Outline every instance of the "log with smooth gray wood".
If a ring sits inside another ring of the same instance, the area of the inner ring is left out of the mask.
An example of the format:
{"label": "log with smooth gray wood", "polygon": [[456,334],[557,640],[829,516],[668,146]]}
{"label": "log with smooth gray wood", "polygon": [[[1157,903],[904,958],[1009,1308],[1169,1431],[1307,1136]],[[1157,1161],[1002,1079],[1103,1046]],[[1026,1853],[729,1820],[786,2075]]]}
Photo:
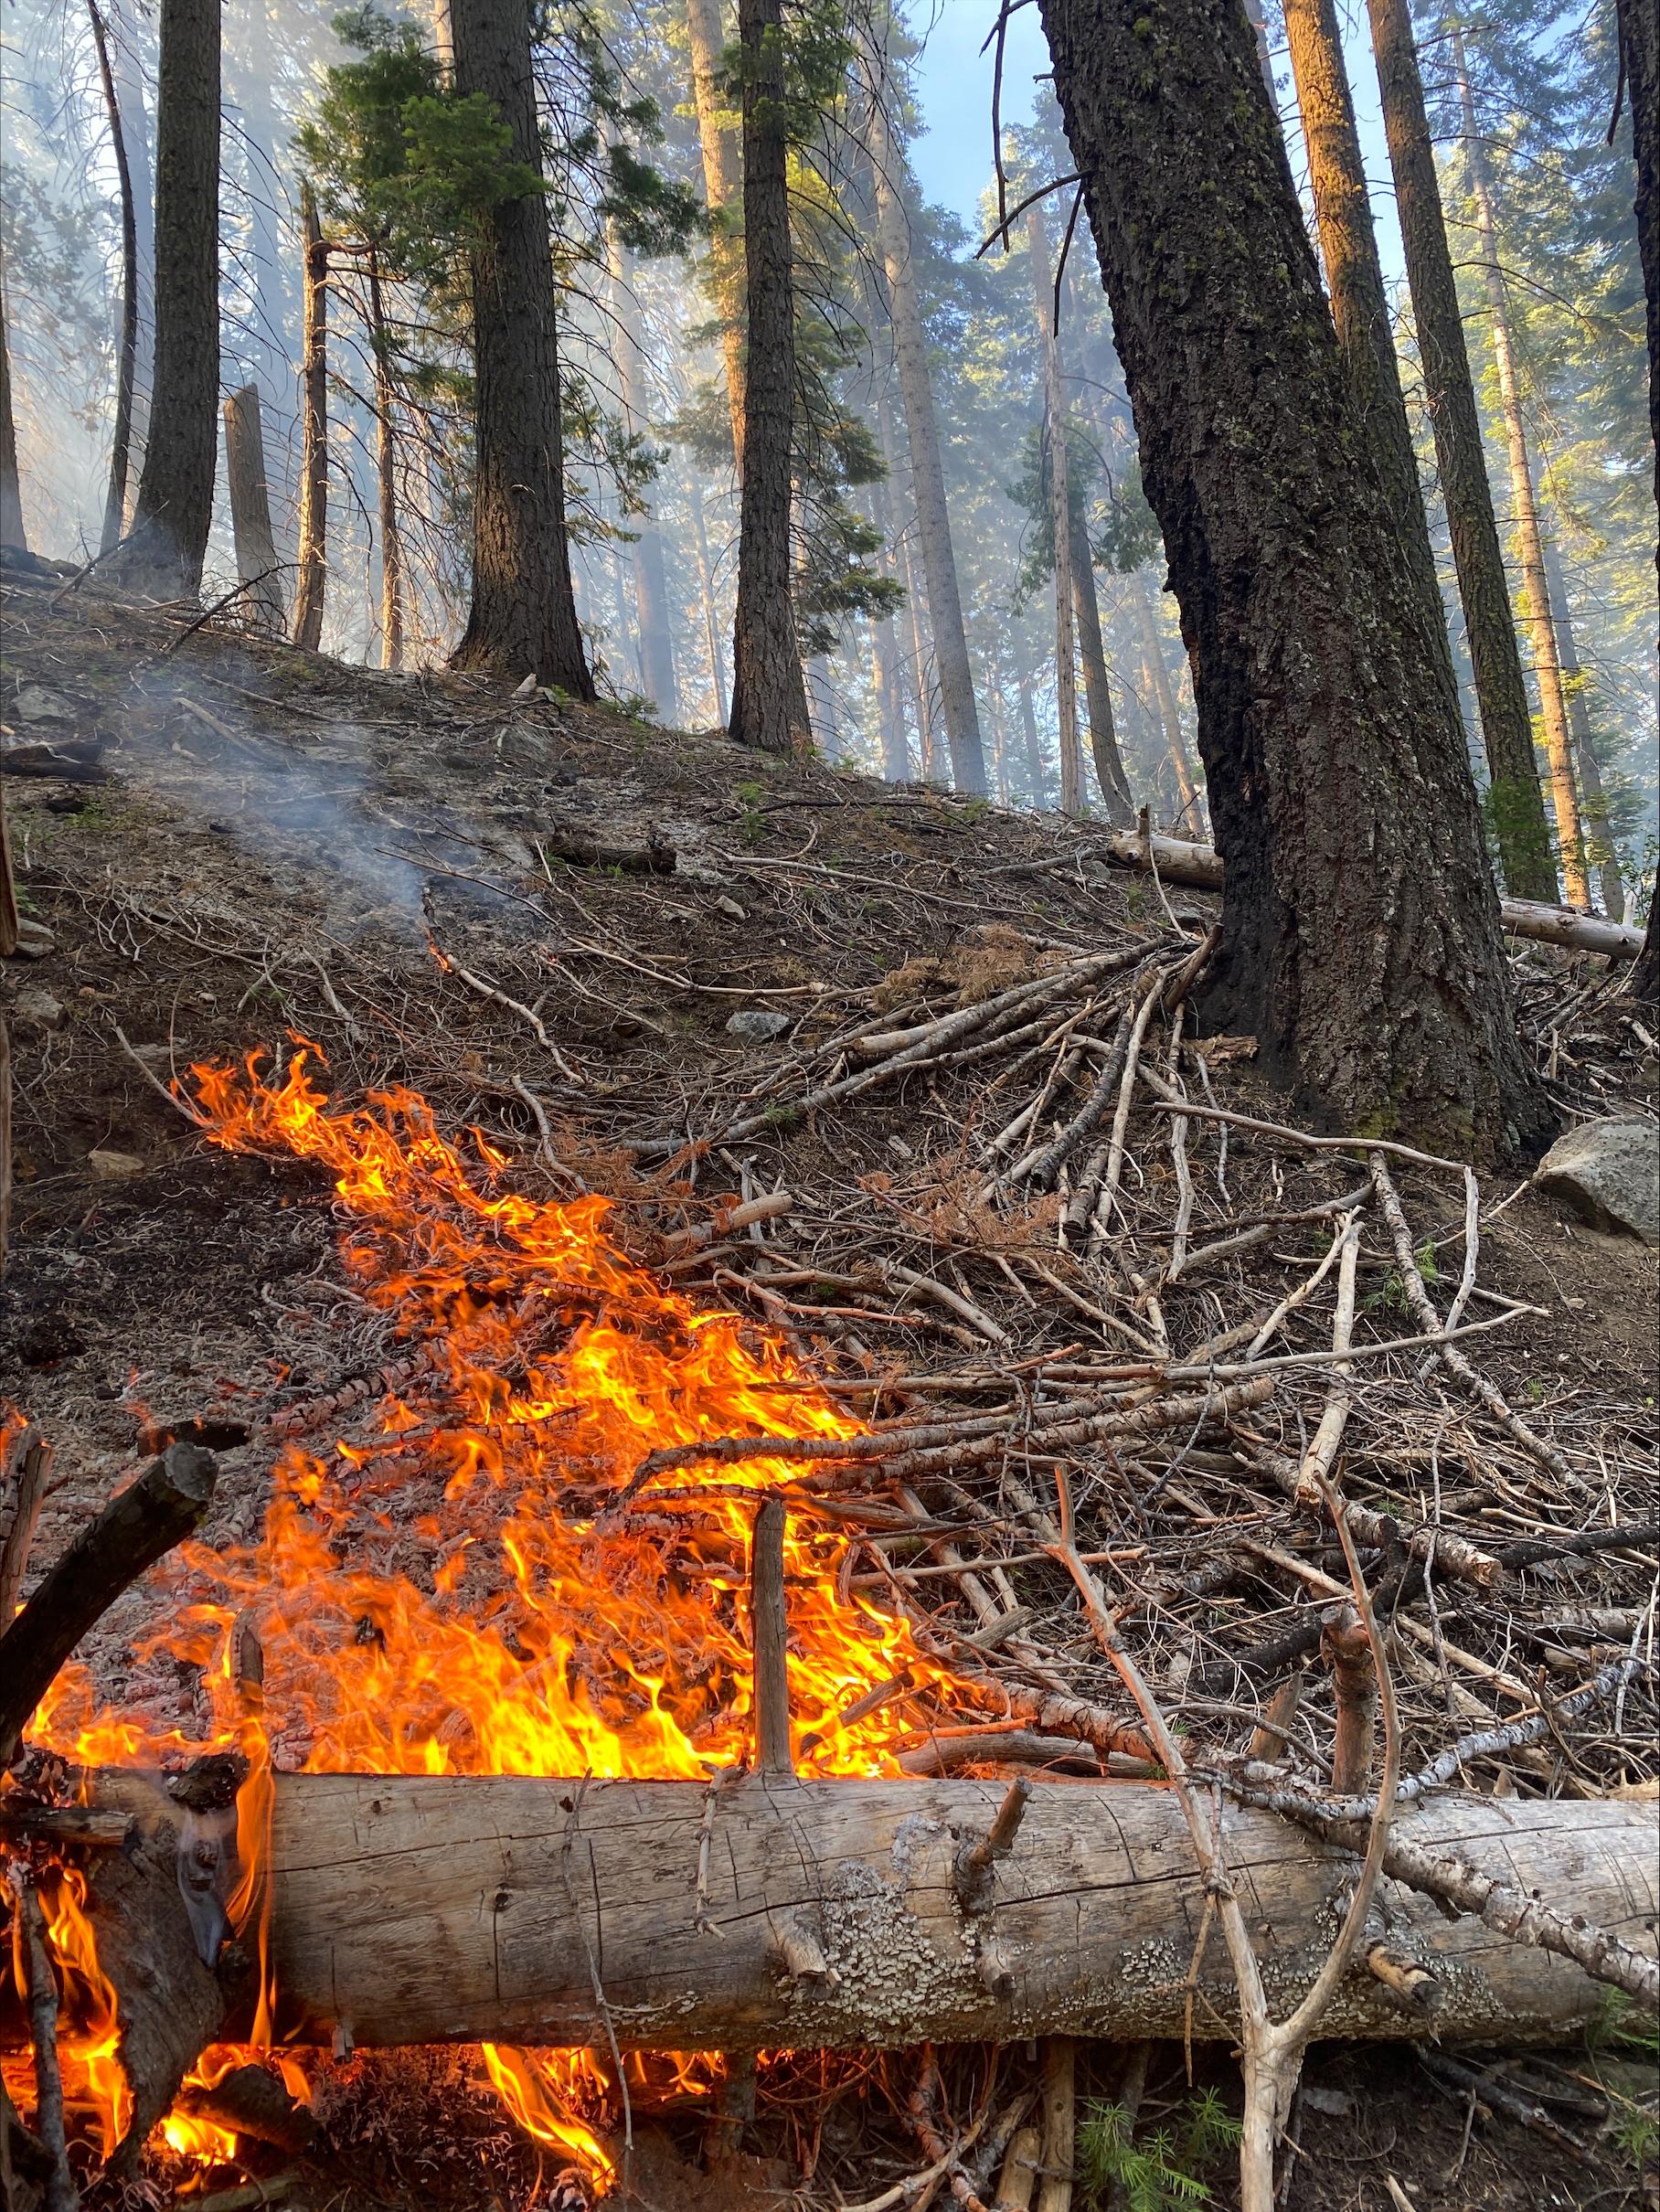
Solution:
{"label": "log with smooth gray wood", "polygon": [[[1623,960],[1635,960],[1643,945],[1643,931],[1633,925],[1561,907],[1506,897],[1499,901],[1505,932],[1522,939]],[[1091,848],[1091,855],[1126,867],[1147,870],[1149,859],[1162,879],[1174,884],[1220,891],[1224,883],[1225,862],[1210,845],[1157,835],[1144,841],[1136,831],[1115,832]]]}
{"label": "log with smooth gray wood", "polygon": [[[1036,1781],[1007,1845],[972,1870],[962,1863],[1006,1803],[1006,1783],[952,1780],[817,1781],[749,1774],[708,1789],[697,1782],[307,1774],[279,1777],[272,1825],[273,1951],[282,2031],[367,2046],[476,2040],[579,2046],[606,2039],[596,1985],[619,2044],[644,2047],[904,2047],[924,2040],[1179,2037],[1204,1898],[1181,1813],[1168,1789],[1144,1782]],[[1660,1890],[1653,1805],[1445,1796],[1400,1810],[1398,1834],[1510,1880],[1651,1951]],[[1386,1881],[1390,1948],[1419,1956],[1439,1979],[1441,2004],[1431,2021],[1399,2008],[1362,1966],[1341,1989],[1325,2032],[1357,2037],[1563,2041],[1598,2011],[1605,1993],[1574,1964],[1505,1940]],[[1276,2011],[1287,2013],[1325,1958],[1355,1862],[1268,1813],[1228,1806],[1221,1814],[1227,1852]],[[1238,2015],[1224,1947],[1213,1934],[1199,1969],[1193,2033],[1226,2037]],[[133,1777],[107,1776],[106,1793],[132,1805]]]}

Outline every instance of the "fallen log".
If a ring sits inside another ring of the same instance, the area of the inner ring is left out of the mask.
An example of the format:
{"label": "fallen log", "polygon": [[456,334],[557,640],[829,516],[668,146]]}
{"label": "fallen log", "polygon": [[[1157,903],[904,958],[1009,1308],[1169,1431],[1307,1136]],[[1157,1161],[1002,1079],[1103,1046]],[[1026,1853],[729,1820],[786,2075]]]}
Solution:
{"label": "fallen log", "polygon": [[[1182,2036],[1205,1898],[1176,1797],[1157,1783],[1033,1781],[1013,1835],[975,1857],[1010,1795],[1006,1782],[726,1777],[712,1790],[696,1782],[319,1775],[278,1777],[271,1839],[278,2035],[365,2047],[466,2040],[649,2047],[903,2047],[929,2040],[1016,2040],[1060,2033],[1123,2040]],[[1653,1805],[1446,1796],[1399,1814],[1401,1836],[1573,1909],[1652,1953],[1660,1888]],[[1563,2041],[1595,2015],[1605,1993],[1570,1961],[1504,1940],[1473,1917],[1452,1920],[1409,1888],[1383,1884],[1391,1952],[1419,1958],[1443,1991],[1434,2031],[1443,2039]],[[1287,2012],[1318,1973],[1354,1872],[1352,1856],[1264,1812],[1226,1803],[1219,1813],[1229,1864],[1276,2011]],[[1323,2034],[1412,2038],[1424,2025],[1359,1963],[1342,1983]],[[1231,1972],[1218,1942],[1196,1965],[1195,2035],[1229,2037],[1238,2019]],[[91,1800],[135,1807],[137,1777],[92,1776]],[[95,1924],[107,1909],[93,1867],[90,1909]],[[154,1817],[176,1821],[176,1810],[153,1787]]]}
{"label": "fallen log", "polygon": [[[1505,898],[1500,901],[1504,931],[1516,937],[1623,960],[1635,960],[1643,943],[1643,931],[1633,926],[1540,902]],[[1224,881],[1225,862],[1210,845],[1155,835],[1145,841],[1137,831],[1112,833],[1091,846],[1090,855],[1125,867],[1146,870],[1150,864],[1165,882],[1219,891]]]}

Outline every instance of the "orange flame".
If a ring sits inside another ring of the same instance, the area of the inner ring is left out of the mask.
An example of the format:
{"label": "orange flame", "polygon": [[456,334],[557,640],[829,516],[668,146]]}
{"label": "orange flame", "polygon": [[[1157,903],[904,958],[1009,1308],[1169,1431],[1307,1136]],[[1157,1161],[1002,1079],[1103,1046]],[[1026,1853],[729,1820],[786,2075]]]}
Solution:
{"label": "orange flame", "polygon": [[[441,1135],[424,1100],[394,1088],[356,1111],[329,1111],[302,1045],[280,1083],[262,1080],[257,1053],[241,1069],[193,1069],[210,1136],[230,1151],[283,1151],[327,1168],[349,1220],[341,1249],[364,1303],[389,1315],[404,1345],[401,1387],[365,1403],[356,1435],[322,1457],[292,1446],[281,1454],[261,1541],[242,1550],[185,1547],[181,1565],[197,1591],[144,1646],[199,1666],[206,1727],[145,1726],[94,1709],[84,1676],[65,1672],[31,1733],[86,1763],[123,1763],[239,1744],[254,1760],[239,1805],[240,1917],[264,1932],[271,1903],[261,1878],[274,1764],[350,1771],[701,1778],[750,1756],[752,1675],[743,1593],[753,1494],[788,1482],[790,1463],[763,1458],[665,1477],[651,1498],[600,1525],[647,1452],[721,1434],[851,1436],[862,1426],[812,1386],[782,1343],[665,1288],[606,1235],[607,1201],[537,1202],[508,1186],[504,1157],[474,1131],[467,1153]],[[894,1712],[867,1696],[906,1672],[905,1697],[950,1698],[951,1677],[916,1646],[906,1623],[869,1608],[838,1582],[842,1539],[806,1507],[793,1510],[787,1535],[793,1736],[802,1769],[842,1776],[894,1772]],[[568,2111],[580,2064],[490,2048],[484,2064],[521,2125],[601,2175],[608,2153]],[[253,1700],[230,1663],[233,1627],[251,1622],[264,1653],[264,1688]],[[407,1493],[419,1481],[432,1492],[412,1518]],[[271,2035],[263,1974],[260,2040]]]}

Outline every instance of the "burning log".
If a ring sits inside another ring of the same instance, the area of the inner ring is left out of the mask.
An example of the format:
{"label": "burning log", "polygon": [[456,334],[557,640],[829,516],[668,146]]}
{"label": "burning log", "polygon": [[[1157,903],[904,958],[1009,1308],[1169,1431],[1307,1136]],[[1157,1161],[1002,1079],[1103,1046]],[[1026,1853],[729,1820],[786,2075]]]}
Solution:
{"label": "burning log", "polygon": [[[279,2034],[367,2047],[476,2040],[542,2046],[619,2043],[629,2047],[876,2047],[1070,2034],[1122,2039],[1182,2036],[1203,1891],[1174,1793],[1156,1784],[1034,1781],[1016,1822],[1006,1784],[957,1781],[800,1781],[776,1774],[726,1777],[714,1790],[694,1782],[319,1774],[278,1777],[270,1850]],[[1645,1950],[1659,1899],[1652,1805],[1445,1797],[1399,1814],[1402,1836],[1574,1909]],[[1442,2038],[1561,2039],[1594,2015],[1603,1993],[1576,1964],[1457,1920],[1405,1888],[1389,1895],[1391,1939],[1439,1977]],[[1333,1906],[1352,1879],[1352,1857],[1271,1814],[1231,1804],[1222,1813],[1224,1844],[1271,1992],[1286,2005],[1312,1982],[1329,1949]],[[1410,2037],[1422,2029],[1359,1963],[1341,1986],[1324,2033]],[[113,1936],[123,1912],[147,1909],[110,1886],[129,1861],[117,1853],[92,1871],[88,1911],[124,2008],[130,1975]],[[1194,2033],[1228,2037],[1238,2016],[1231,1973],[1217,1945],[1199,1962]],[[136,1809],[146,1784],[110,1771],[93,1777],[93,1801]],[[150,1784],[150,1819],[169,1823],[175,1808]]]}

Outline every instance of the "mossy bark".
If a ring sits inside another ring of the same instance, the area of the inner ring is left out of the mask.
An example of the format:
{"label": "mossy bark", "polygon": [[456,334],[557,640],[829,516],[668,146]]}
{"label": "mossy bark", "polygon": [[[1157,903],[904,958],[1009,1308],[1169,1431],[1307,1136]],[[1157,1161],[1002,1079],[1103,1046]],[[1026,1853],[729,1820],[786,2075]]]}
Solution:
{"label": "mossy bark", "polygon": [[1061,103],[1113,312],[1149,498],[1159,521],[1191,661],[1216,841],[1227,862],[1223,949],[1202,1010],[1210,1022],[1257,1034],[1264,1072],[1294,1090],[1300,1111],[1357,1130],[1404,1134],[1481,1159],[1528,1150],[1548,1133],[1551,1114],[1519,1044],[1500,920],[1457,704],[1353,397],[1245,16],[1202,0],[1041,0]]}

